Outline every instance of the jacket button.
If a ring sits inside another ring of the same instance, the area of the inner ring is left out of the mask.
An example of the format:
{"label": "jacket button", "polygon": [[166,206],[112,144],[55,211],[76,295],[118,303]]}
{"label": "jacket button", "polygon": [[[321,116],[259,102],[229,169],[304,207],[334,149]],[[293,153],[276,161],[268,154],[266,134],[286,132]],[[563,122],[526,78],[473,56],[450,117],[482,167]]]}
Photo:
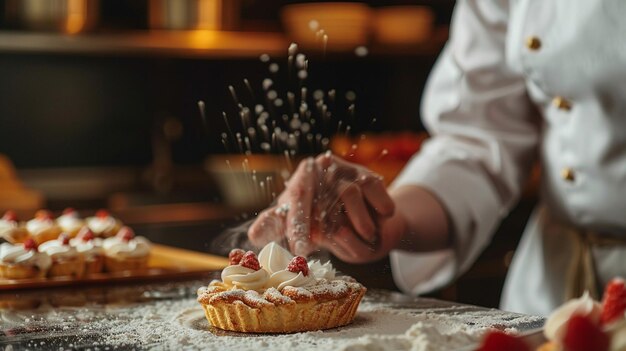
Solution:
{"label": "jacket button", "polygon": [[570,168],[565,168],[561,170],[561,178],[564,180],[568,182],[573,182],[575,179],[575,175],[574,171]]}
{"label": "jacket button", "polygon": [[552,101],[552,104],[556,107],[561,110],[568,111],[570,111],[572,106],[570,101],[560,96],[556,96]]}
{"label": "jacket button", "polygon": [[541,42],[539,38],[535,36],[531,36],[526,39],[526,47],[531,50],[534,51],[536,51],[540,49],[541,47]]}

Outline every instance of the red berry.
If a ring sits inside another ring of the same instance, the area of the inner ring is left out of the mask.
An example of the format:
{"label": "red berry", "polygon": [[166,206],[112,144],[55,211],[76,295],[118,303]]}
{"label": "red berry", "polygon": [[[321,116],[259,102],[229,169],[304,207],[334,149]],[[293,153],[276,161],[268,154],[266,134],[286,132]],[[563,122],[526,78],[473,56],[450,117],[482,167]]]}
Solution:
{"label": "red berry", "polygon": [[477,351],[501,351],[505,350],[510,351],[530,351],[529,346],[521,339],[511,335],[505,333],[500,331],[490,331],[485,337],[481,346]]}
{"label": "red berry", "polygon": [[6,212],[2,218],[3,220],[15,222],[18,221],[18,218],[15,212],[11,210],[10,210]]}
{"label": "red berry", "polygon": [[228,256],[229,258],[229,264],[232,265],[237,265],[241,262],[243,255],[244,257],[245,252],[244,250],[236,248],[236,249],[231,250]]}
{"label": "red berry", "polygon": [[77,237],[81,239],[83,241],[87,242],[95,238],[95,236],[93,232],[88,228],[90,227],[85,226],[78,232]]}
{"label": "red berry", "polygon": [[63,215],[67,215],[72,214],[76,212],[74,208],[69,207],[65,209],[64,208]]}
{"label": "red berry", "polygon": [[600,321],[603,326],[617,320],[624,318],[626,309],[626,288],[624,280],[621,278],[615,278],[608,283],[606,287],[603,299],[601,316]]}
{"label": "red berry", "polygon": [[24,247],[24,249],[29,250],[34,250],[36,251],[38,247],[37,243],[31,238],[29,238],[23,243]]}
{"label": "red berry", "polygon": [[58,238],[57,240],[61,241],[63,245],[69,245],[70,239],[69,235],[66,233],[61,233]]}
{"label": "red berry", "polygon": [[256,271],[260,270],[260,264],[255,253],[251,251],[247,251],[242,257],[240,262],[239,265]]}
{"label": "red berry", "polygon": [[40,210],[36,212],[35,217],[36,219],[41,220],[52,220],[53,218],[53,217],[50,211],[46,210]]}
{"label": "red berry", "polygon": [[308,276],[309,272],[309,269],[308,264],[305,258],[301,256],[295,256],[287,266],[287,270],[294,273],[302,272],[303,276]]}
{"label": "red berry", "polygon": [[134,238],[135,237],[135,233],[134,232],[130,227],[126,226],[125,226],[121,228],[116,235],[116,237],[120,238],[125,241],[127,242]]}
{"label": "red berry", "polygon": [[104,209],[101,209],[97,211],[95,215],[96,217],[101,219],[109,217],[110,215],[108,211]]}
{"label": "red berry", "polygon": [[588,317],[580,315],[574,315],[569,320],[563,342],[564,348],[568,351],[607,351],[609,346],[609,338],[600,327],[591,321]]}

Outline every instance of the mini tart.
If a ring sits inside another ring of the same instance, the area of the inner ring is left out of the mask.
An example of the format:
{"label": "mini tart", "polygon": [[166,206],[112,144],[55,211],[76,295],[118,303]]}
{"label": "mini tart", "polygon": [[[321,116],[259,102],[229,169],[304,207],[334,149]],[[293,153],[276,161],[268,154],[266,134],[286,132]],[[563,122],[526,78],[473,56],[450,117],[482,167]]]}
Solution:
{"label": "mini tart", "polygon": [[103,272],[105,259],[102,244],[102,239],[94,237],[92,232],[87,228],[83,228],[79,234],[79,236],[70,240],[70,245],[76,249],[84,258],[85,264],[85,275],[90,275]]}
{"label": "mini tart", "polygon": [[76,237],[79,232],[85,225],[85,221],[79,217],[78,213],[72,208],[67,208],[69,209],[64,210],[63,214],[56,219],[57,225],[61,228],[62,232],[66,233],[71,238]]}
{"label": "mini tart", "polygon": [[102,237],[106,238],[115,236],[123,226],[122,222],[112,216],[105,210],[99,210],[95,216],[86,218],[85,223],[94,234],[98,237]]}
{"label": "mini tart", "polygon": [[38,252],[36,248],[31,249],[25,248],[26,244],[20,244],[16,245],[4,243],[0,245],[0,278],[9,279],[23,279],[42,278],[46,276],[47,272],[51,265],[51,259],[45,254]]}
{"label": "mini tart", "polygon": [[281,292],[274,288],[268,288],[262,293],[252,290],[230,289],[220,281],[214,281],[206,288],[201,288],[198,292],[198,299],[204,310],[206,317],[212,326],[225,330],[252,333],[290,333],[328,329],[346,325],[352,322],[356,313],[358,306],[367,289],[360,284],[337,279],[306,287],[284,287]]}
{"label": "mini tart", "polygon": [[28,231],[24,226],[19,224],[20,223],[0,219],[0,238],[3,238],[9,242],[14,244],[18,243],[22,243],[26,241],[30,237],[30,233]]}
{"label": "mini tart", "polygon": [[70,277],[79,278],[84,275],[85,267],[84,257],[76,251],[77,250],[69,245],[69,240],[60,238],[59,239],[50,241],[43,243],[40,247],[41,252],[47,254],[52,260],[52,264],[48,272],[48,277]]}
{"label": "mini tart", "polygon": [[143,270],[147,267],[150,251],[150,243],[145,237],[135,237],[133,230],[127,227],[122,227],[116,236],[108,238],[103,241],[104,256],[104,264],[106,271],[110,272],[131,271],[138,271]]}
{"label": "mini tart", "polygon": [[30,234],[30,237],[38,244],[44,243],[44,242],[56,239],[62,232],[61,228],[57,225],[48,211],[42,210],[37,212],[35,218],[31,220],[26,223],[26,228]]}

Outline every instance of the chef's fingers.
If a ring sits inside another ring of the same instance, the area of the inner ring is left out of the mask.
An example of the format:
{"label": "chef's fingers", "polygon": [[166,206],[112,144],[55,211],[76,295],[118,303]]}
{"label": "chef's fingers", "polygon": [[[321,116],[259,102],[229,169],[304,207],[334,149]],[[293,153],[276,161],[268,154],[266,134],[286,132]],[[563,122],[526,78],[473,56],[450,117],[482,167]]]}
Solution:
{"label": "chef's fingers", "polygon": [[340,201],[342,201],[344,211],[356,233],[364,240],[372,243],[376,241],[376,227],[373,219],[372,219],[365,202],[361,189],[357,183],[340,180],[338,188]]}
{"label": "chef's fingers", "polygon": [[369,258],[375,250],[374,246],[366,243],[359,239],[353,231],[349,227],[345,226],[328,238],[328,236],[322,245],[343,261],[355,263],[368,261]]}
{"label": "chef's fingers", "polygon": [[368,172],[368,173],[361,175],[357,181],[361,189],[364,196],[371,208],[373,208],[376,213],[384,217],[388,217],[393,215],[395,209],[395,205],[388,192],[380,176],[372,172]]}
{"label": "chef's fingers", "polygon": [[287,214],[285,235],[287,238],[291,251],[296,255],[307,257],[315,248],[310,236],[312,208],[315,191],[315,187],[317,180],[317,173],[313,158],[308,158],[300,163],[298,168],[289,181],[286,189],[279,203],[288,204],[289,208]]}
{"label": "chef's fingers", "polygon": [[265,210],[259,214],[248,230],[248,237],[254,246],[261,247],[272,241],[282,241],[285,230],[286,213],[283,213],[283,207],[275,206]]}

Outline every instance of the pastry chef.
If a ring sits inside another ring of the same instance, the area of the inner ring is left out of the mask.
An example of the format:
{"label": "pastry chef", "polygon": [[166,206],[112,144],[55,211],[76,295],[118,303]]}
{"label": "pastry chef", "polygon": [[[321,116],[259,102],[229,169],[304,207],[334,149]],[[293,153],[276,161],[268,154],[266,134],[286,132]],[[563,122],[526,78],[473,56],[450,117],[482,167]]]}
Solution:
{"label": "pastry chef", "polygon": [[432,137],[387,190],[374,173],[326,154],[302,162],[275,206],[258,215],[247,236],[259,246],[271,239],[279,226],[294,253],[304,255],[321,246],[348,262],[368,262],[390,254],[394,279],[405,293],[420,294],[442,287],[468,269],[489,242],[496,227],[515,204],[534,163],[540,162],[542,171],[540,203],[534,211],[517,250],[505,284],[501,305],[502,309],[545,316],[565,300],[588,290],[597,296],[609,278],[626,274],[626,25],[626,0],[587,1],[583,0],[534,1],[530,0],[459,0],[455,8],[449,40],[431,73],[423,100],[422,117]]}

